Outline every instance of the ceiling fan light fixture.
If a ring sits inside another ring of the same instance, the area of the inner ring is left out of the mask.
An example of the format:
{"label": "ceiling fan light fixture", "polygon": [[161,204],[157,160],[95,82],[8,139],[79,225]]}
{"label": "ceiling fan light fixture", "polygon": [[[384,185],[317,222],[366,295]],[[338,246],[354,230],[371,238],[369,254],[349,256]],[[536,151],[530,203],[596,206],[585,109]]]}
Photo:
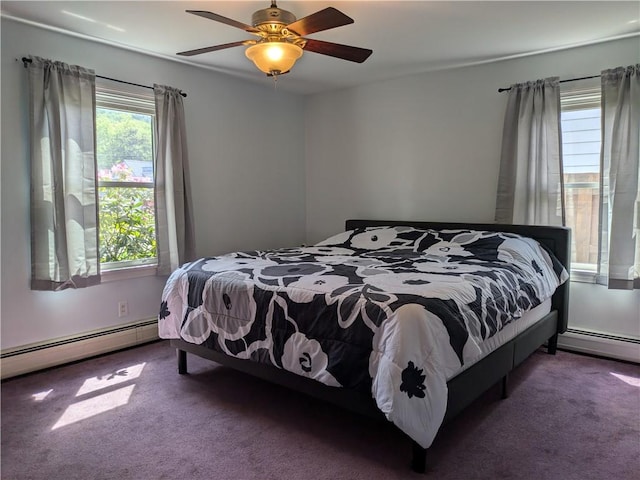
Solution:
{"label": "ceiling fan light fixture", "polygon": [[303,51],[301,47],[292,43],[277,41],[270,41],[268,42],[262,42],[251,46],[246,49],[245,54],[256,66],[260,70],[268,75],[278,75],[287,72],[293,67],[295,63],[302,55]]}
{"label": "ceiling fan light fixture", "polygon": [[176,53],[182,56],[198,55],[243,45],[248,47],[244,54],[253,62],[260,71],[274,77],[288,72],[302,55],[303,50],[362,64],[371,54],[373,50],[319,40],[303,38],[307,35],[354,23],[353,19],[333,7],[328,7],[299,19],[290,12],[278,8],[275,0],[271,0],[271,7],[254,12],[251,25],[210,12],[201,10],[186,10],[189,13],[243,30],[260,38],[255,40],[244,40],[185,51]]}

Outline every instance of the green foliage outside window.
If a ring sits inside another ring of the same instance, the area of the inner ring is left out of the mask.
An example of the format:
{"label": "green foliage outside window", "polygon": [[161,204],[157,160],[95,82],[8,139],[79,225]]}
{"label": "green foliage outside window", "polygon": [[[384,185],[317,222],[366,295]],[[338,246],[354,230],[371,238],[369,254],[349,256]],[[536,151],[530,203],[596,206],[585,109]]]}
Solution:
{"label": "green foliage outside window", "polygon": [[105,187],[99,187],[100,213],[100,263],[138,260],[156,257],[155,217],[153,197],[153,189],[149,188]]}
{"label": "green foliage outside window", "polygon": [[152,161],[152,131],[151,116],[147,115],[102,108],[98,108],[96,112],[97,163],[99,169],[108,169],[115,165],[128,160],[143,160]]}
{"label": "green foliage outside window", "polygon": [[[97,154],[99,189],[99,227],[100,263],[142,260],[156,257],[154,188],[134,184],[152,182],[152,139],[151,116],[98,108],[96,113],[97,135]],[[136,164],[137,174],[129,164]],[[142,173],[141,169],[147,165],[146,172]]]}

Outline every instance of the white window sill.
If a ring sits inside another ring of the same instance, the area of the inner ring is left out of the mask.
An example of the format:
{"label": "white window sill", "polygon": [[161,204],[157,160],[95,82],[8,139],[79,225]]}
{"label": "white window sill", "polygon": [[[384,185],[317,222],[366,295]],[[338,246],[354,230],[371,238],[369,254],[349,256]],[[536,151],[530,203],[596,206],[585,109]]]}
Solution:
{"label": "white window sill", "polygon": [[572,269],[570,275],[570,281],[574,282],[587,283],[596,284],[597,274],[595,271]]}
{"label": "white window sill", "polygon": [[105,271],[101,271],[101,279],[102,283],[145,277],[150,276],[155,276],[157,273],[157,265],[153,264],[154,265],[143,265],[120,268]]}

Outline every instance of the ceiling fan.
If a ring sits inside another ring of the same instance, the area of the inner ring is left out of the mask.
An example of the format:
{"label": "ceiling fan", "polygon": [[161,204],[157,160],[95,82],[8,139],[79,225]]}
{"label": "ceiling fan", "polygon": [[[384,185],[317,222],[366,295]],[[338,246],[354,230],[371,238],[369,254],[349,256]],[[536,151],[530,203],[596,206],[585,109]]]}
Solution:
{"label": "ceiling fan", "polygon": [[186,12],[235,27],[257,36],[258,39],[244,40],[176,53],[182,56],[192,56],[238,46],[248,46],[244,54],[263,72],[274,77],[288,72],[302,55],[304,50],[358,63],[362,63],[372,54],[372,50],[302,37],[306,35],[353,23],[353,19],[333,7],[329,7],[298,20],[291,12],[278,8],[275,0],[271,0],[271,7],[255,11],[252,16],[252,26],[208,11],[194,10],[186,10]]}

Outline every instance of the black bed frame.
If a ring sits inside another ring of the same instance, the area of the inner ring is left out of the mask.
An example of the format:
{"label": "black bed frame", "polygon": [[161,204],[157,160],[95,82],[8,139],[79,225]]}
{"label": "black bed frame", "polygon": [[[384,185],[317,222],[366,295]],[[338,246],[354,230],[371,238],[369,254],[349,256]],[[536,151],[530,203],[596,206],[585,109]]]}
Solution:
{"label": "black bed frame", "polygon": [[[502,399],[508,396],[507,381],[509,373],[535,351],[546,343],[548,353],[556,354],[558,335],[567,331],[569,282],[565,282],[553,295],[551,310],[545,317],[469,368],[448,381],[448,400],[444,423],[450,420],[487,390],[498,382],[502,383]],[[346,389],[337,389],[272,366],[230,357],[205,347],[188,343],[182,340],[172,339],[169,343],[177,349],[178,359],[178,373],[187,374],[187,352],[309,395],[361,414],[376,418],[384,418],[370,395]],[[346,220],[346,230],[378,226],[409,226],[427,229],[466,229],[509,232],[533,238],[549,249],[568,270],[570,258],[570,229],[562,227],[464,223],[365,220]],[[414,471],[424,473],[426,468],[426,450],[412,440],[413,455],[411,465]]]}

